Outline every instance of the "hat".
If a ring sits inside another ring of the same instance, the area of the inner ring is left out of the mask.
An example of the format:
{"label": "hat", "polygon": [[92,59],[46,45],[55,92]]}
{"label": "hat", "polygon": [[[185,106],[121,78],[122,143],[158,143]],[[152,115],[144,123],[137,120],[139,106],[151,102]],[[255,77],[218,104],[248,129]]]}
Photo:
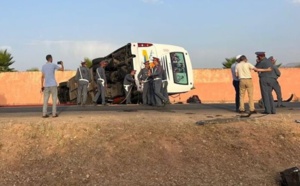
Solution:
{"label": "hat", "polygon": [[236,60],[241,59],[239,58],[243,55],[237,55],[236,58]]}
{"label": "hat", "polygon": [[276,59],[272,56],[271,55],[268,59],[275,62],[278,60]]}
{"label": "hat", "polygon": [[154,60],[152,61],[156,61],[159,62],[160,61],[159,58],[155,57],[151,58]]}
{"label": "hat", "polygon": [[143,63],[144,64],[146,64],[150,62],[148,60]]}
{"label": "hat", "polygon": [[260,52],[256,52],[254,53],[258,56],[263,55],[265,55],[265,52],[259,51]]}
{"label": "hat", "polygon": [[82,66],[84,64],[86,64],[86,60],[84,59],[82,60],[81,61]]}

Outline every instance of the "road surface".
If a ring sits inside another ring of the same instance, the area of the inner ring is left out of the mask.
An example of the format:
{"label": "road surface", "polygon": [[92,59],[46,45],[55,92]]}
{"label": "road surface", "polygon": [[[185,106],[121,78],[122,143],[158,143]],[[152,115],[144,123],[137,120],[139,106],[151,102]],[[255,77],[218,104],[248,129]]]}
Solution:
{"label": "road surface", "polygon": [[[75,105],[58,105],[57,110],[60,115],[76,113],[99,112],[137,112],[147,111],[168,112],[172,112],[199,113],[208,114],[206,113],[223,114],[233,114],[235,109],[234,104],[173,104],[171,105],[167,105],[164,107],[156,107],[140,105],[120,105],[98,106],[94,106],[90,105],[83,107]],[[42,111],[42,106],[18,106],[14,107],[0,107],[0,117],[7,116],[7,117],[24,116],[37,116],[41,115]],[[290,103],[285,103],[286,107],[277,109],[277,114],[299,114],[300,106],[300,102],[294,102]],[[257,111],[262,112],[263,110],[256,105]],[[51,106],[49,106],[48,109],[49,113],[51,110]]]}

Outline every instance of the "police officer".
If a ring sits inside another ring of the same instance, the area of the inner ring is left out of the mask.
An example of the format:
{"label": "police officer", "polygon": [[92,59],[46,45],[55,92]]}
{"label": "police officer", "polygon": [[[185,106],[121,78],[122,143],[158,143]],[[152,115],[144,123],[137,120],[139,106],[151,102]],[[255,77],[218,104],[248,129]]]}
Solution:
{"label": "police officer", "polygon": [[272,87],[275,92],[277,96],[277,107],[285,107],[282,103],[282,99],[281,88],[277,79],[280,77],[281,73],[275,63],[276,63],[276,58],[275,60],[273,56],[269,57],[269,58],[271,61],[273,65],[272,77],[276,80],[275,81],[274,86]]}
{"label": "police officer", "polygon": [[[75,79],[78,85],[77,98],[77,105],[85,106],[87,98],[88,86],[91,81],[91,77],[88,67],[87,69],[87,65],[86,61],[83,60],[81,63],[81,67],[78,68],[76,74]],[[82,103],[81,101],[82,99]]]}
{"label": "police officer", "polygon": [[166,76],[166,71],[167,70],[163,69],[162,78],[162,89],[161,91],[163,95],[166,99],[166,102],[169,103],[170,103],[167,89],[168,85],[167,74]]}
{"label": "police officer", "polygon": [[107,105],[107,103],[105,101],[105,95],[107,84],[107,82],[105,72],[105,68],[107,64],[107,62],[103,60],[103,61],[100,62],[100,66],[96,69],[96,76],[97,90],[97,94],[95,96],[93,101],[94,105],[97,105],[97,101],[100,95],[101,95],[101,100],[102,100],[101,104],[103,105]]}
{"label": "police officer", "polygon": [[257,68],[266,69],[266,71],[264,72],[259,72],[259,80],[262,98],[264,103],[265,111],[264,110],[263,114],[276,114],[276,110],[273,102],[274,102],[273,96],[272,93],[272,87],[273,87],[275,83],[275,79],[273,78],[272,77],[272,68],[273,66],[270,60],[266,58],[265,53],[266,52],[257,52],[255,53],[257,56],[257,63],[255,67]]}
{"label": "police officer", "polygon": [[126,104],[131,104],[131,93],[135,80],[134,81],[134,76],[136,72],[135,70],[131,70],[130,74],[127,74],[124,79],[123,84],[125,90],[125,94]]}
{"label": "police officer", "polygon": [[145,67],[142,69],[140,71],[138,75],[138,79],[141,85],[142,83],[143,87],[143,96],[142,94],[143,104],[145,105],[150,104],[150,99],[149,84],[150,84],[149,82],[148,75],[150,68],[150,66],[149,61],[145,61],[147,62],[144,62]]}
{"label": "police officer", "polygon": [[155,99],[155,102],[157,106],[162,106],[163,103],[165,105],[167,103],[167,99],[165,98],[161,92],[162,86],[162,79],[163,69],[161,65],[160,66],[159,58],[153,57],[153,61],[155,66],[153,69],[153,73],[150,73],[149,76],[153,78],[153,87]]}

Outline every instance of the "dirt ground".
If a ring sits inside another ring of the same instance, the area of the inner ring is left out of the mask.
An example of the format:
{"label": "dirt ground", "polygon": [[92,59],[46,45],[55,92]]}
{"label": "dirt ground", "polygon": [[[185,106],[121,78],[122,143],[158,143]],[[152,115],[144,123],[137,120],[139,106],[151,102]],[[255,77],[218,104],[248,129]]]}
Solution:
{"label": "dirt ground", "polygon": [[[300,124],[294,123],[295,119],[300,119],[300,114],[296,113],[263,116],[258,114],[250,117],[250,119],[238,119],[235,114],[220,115],[202,114],[195,112],[176,111],[172,112],[139,111],[137,112],[104,112],[78,113],[59,116],[61,117],[44,119],[33,116],[9,116],[0,118],[0,185],[157,185],[278,185],[279,172],[294,166],[300,166]],[[204,121],[204,125],[196,125],[196,121]],[[207,119],[216,122],[206,122]]]}

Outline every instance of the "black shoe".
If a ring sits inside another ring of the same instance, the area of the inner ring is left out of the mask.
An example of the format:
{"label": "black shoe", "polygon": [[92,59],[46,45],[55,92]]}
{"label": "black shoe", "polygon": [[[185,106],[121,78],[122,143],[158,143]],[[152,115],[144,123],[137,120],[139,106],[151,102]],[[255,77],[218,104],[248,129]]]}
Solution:
{"label": "black shoe", "polygon": [[50,116],[48,115],[43,115],[42,118],[48,118]]}
{"label": "black shoe", "polygon": [[277,108],[283,108],[287,106],[284,105],[277,105]]}
{"label": "black shoe", "polygon": [[54,118],[59,116],[57,115],[59,114],[55,114],[51,116]]}
{"label": "black shoe", "polygon": [[82,103],[78,103],[76,104],[80,106],[81,104]]}
{"label": "black shoe", "polygon": [[240,111],[238,112],[242,114],[243,113],[247,113],[244,111]]}
{"label": "black shoe", "polygon": [[250,114],[257,114],[257,111],[255,109],[254,111],[250,111]]}
{"label": "black shoe", "polygon": [[260,113],[263,114],[271,114],[265,111]]}

